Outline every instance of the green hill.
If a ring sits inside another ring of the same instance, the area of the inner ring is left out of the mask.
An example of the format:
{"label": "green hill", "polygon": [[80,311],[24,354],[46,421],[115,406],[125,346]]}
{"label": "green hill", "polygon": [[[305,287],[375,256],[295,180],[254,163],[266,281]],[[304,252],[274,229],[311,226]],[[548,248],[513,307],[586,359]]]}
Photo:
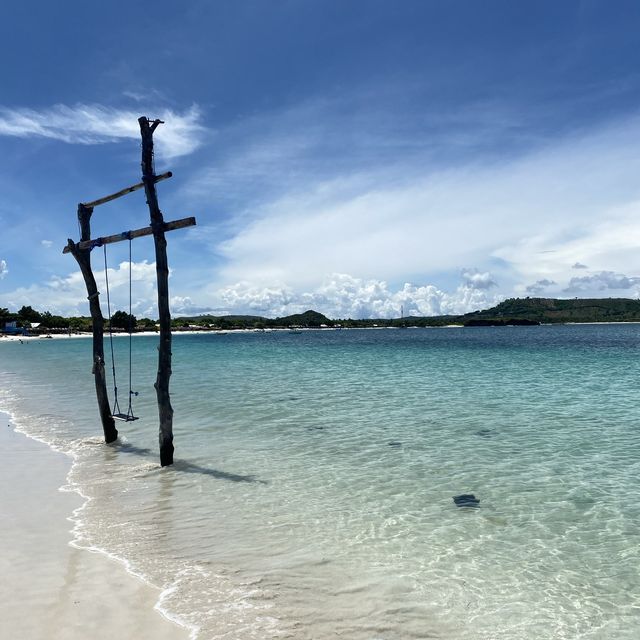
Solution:
{"label": "green hill", "polygon": [[493,308],[458,317],[465,325],[477,321],[492,321],[505,323],[511,320],[524,320],[540,323],[562,323],[573,322],[577,323],[594,322],[621,322],[640,321],[640,300],[621,298],[582,299],[520,298],[514,298],[505,300]]}
{"label": "green hill", "polygon": [[309,328],[318,328],[322,326],[334,326],[333,322],[324,315],[311,310],[302,313],[273,319],[260,316],[242,315],[213,316],[209,315],[190,317],[176,317],[172,322],[176,328],[191,326],[206,326],[211,325],[223,329],[273,328],[283,328],[294,326]]}
{"label": "green hill", "polygon": [[334,323],[324,315],[312,310],[309,310],[303,313],[289,316],[281,318],[277,318],[275,322],[279,323],[282,326],[299,326],[308,327],[333,326]]}
{"label": "green hill", "polygon": [[345,327],[397,327],[406,326],[431,327],[455,324],[471,326],[527,325],[553,323],[640,322],[640,300],[621,298],[585,299],[517,298],[510,298],[492,308],[458,316],[411,317],[387,319],[351,319],[331,320],[322,314],[312,310],[303,313],[272,319],[260,316],[239,315],[221,316],[202,316],[174,319],[174,326],[201,325],[212,325],[222,329],[257,328],[285,328],[290,326],[316,328],[323,326],[332,327],[338,325]]}
{"label": "green hill", "polygon": [[[640,300],[625,298],[569,299],[535,298],[528,297],[508,299],[489,309],[457,316],[450,315],[421,317],[412,316],[401,318],[373,319],[340,319],[332,320],[313,310],[273,319],[255,315],[231,315],[223,316],[205,315],[173,318],[172,325],[176,330],[215,329],[253,329],[299,327],[311,328],[330,327],[358,328],[379,327],[434,327],[448,325],[484,326],[521,325],[560,323],[640,322]],[[14,314],[7,309],[0,309],[0,332],[7,322],[17,322],[19,327],[27,326],[34,320],[40,323],[40,328],[32,330],[37,333],[69,329],[91,331],[91,318],[64,318],[34,311],[31,307],[24,307]],[[144,319],[138,322],[138,330],[155,328],[155,320]]]}

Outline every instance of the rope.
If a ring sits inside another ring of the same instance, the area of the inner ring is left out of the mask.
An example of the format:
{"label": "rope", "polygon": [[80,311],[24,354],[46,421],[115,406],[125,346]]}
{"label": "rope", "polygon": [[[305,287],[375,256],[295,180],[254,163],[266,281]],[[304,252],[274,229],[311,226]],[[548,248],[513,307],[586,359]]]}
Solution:
{"label": "rope", "polygon": [[137,392],[132,391],[132,324],[133,326],[132,317],[132,240],[130,232],[127,232],[129,243],[129,316],[128,320],[129,336],[129,402],[128,406],[127,417],[131,417],[133,420],[132,395],[138,395]]}
{"label": "rope", "polygon": [[111,317],[109,284],[108,275],[107,252],[106,245],[103,246],[105,273],[105,279],[107,299],[107,307],[109,322],[109,333],[113,380],[114,390],[114,402],[112,414],[116,414],[120,413],[117,393],[118,393],[116,378],[115,362],[113,342],[113,335]]}
{"label": "rope", "polygon": [[132,261],[131,232],[123,232],[123,235],[129,239],[129,314],[128,321],[129,343],[129,400],[126,414],[122,414],[119,406],[113,342],[113,334],[111,317],[110,294],[108,276],[108,269],[106,245],[103,245],[104,254],[105,276],[107,299],[107,308],[109,319],[109,332],[114,390],[114,402],[111,416],[128,421],[133,421],[139,419],[134,416],[132,404],[132,397],[139,394],[132,390],[132,332],[133,328],[132,315]]}

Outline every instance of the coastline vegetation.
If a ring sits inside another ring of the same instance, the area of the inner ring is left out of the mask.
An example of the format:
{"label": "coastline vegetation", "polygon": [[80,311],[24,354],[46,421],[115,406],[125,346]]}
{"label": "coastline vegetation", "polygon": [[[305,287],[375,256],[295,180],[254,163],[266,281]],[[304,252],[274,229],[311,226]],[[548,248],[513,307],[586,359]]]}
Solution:
{"label": "coastline vegetation", "polygon": [[[331,319],[313,310],[298,314],[275,318],[252,315],[228,315],[224,316],[206,315],[176,317],[172,319],[172,329],[177,331],[220,330],[250,330],[298,328],[367,328],[438,327],[455,325],[468,327],[481,326],[530,325],[560,323],[640,322],[640,300],[621,298],[583,299],[527,298],[509,298],[494,307],[461,315],[411,316],[400,318],[358,319],[347,318]],[[28,330],[32,333],[55,333],[90,332],[93,326],[89,316],[67,317],[52,314],[48,311],[40,312],[29,306],[24,306],[15,312],[0,307],[0,330],[10,323],[15,323],[15,327]],[[158,329],[157,321],[149,318],[137,318],[122,311],[116,311],[111,318],[112,331],[119,331],[154,331]]]}

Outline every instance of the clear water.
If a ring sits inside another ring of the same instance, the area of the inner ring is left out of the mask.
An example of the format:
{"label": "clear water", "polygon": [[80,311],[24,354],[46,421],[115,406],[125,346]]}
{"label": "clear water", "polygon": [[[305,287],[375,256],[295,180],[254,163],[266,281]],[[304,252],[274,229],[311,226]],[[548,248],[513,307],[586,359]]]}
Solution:
{"label": "clear water", "polygon": [[[637,402],[640,377],[640,324],[501,328],[325,331],[174,336],[172,389],[176,462],[172,468],[159,468],[154,383],[157,353],[155,337],[134,337],[134,388],[140,392],[135,408],[141,420],[119,426],[123,442],[114,447],[103,445],[93,389],[90,339],[0,343],[0,407],[9,410],[22,430],[74,456],[69,484],[90,499],[76,515],[76,544],[99,549],[124,560],[130,569],[164,589],[159,607],[204,639],[274,638],[380,640],[435,638],[458,640],[623,639],[640,638],[640,427]],[[126,390],[127,340],[116,340],[120,388]],[[452,497],[469,492],[481,500],[478,508],[457,508]]]}

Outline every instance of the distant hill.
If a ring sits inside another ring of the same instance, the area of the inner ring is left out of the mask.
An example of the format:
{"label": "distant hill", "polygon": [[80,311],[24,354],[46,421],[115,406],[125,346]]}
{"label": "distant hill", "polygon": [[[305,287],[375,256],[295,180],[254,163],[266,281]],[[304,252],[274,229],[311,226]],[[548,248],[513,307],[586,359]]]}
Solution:
{"label": "distant hill", "polygon": [[552,323],[640,322],[640,300],[621,298],[587,299],[513,298],[504,301],[492,308],[462,315],[419,317],[414,316],[389,319],[348,319],[332,320],[312,309],[303,313],[272,319],[260,316],[242,315],[216,316],[201,316],[173,319],[174,327],[194,325],[207,326],[211,325],[222,329],[243,328],[272,328],[301,327],[312,328],[341,326],[346,327],[406,327],[410,326],[429,327],[449,325],[480,326],[529,325]]}
{"label": "distant hill", "polygon": [[577,323],[594,322],[621,322],[640,321],[640,300],[635,300],[623,298],[585,299],[517,298],[512,298],[504,301],[493,308],[461,316],[462,323],[467,325],[476,321],[492,321],[505,323],[510,320],[524,320],[540,323],[562,323],[573,322]]}
{"label": "distant hill", "polygon": [[[172,327],[176,330],[232,329],[280,329],[290,327],[318,328],[323,327],[364,328],[393,327],[434,327],[450,325],[469,326],[494,326],[563,323],[640,322],[640,300],[624,298],[570,299],[536,298],[528,297],[508,299],[489,309],[461,315],[449,315],[422,317],[410,316],[401,318],[371,319],[331,319],[313,310],[273,319],[255,315],[228,315],[224,316],[204,315],[172,318]],[[40,313],[26,306],[16,313],[0,308],[0,334],[4,329],[6,324],[15,322],[18,327],[28,327],[33,334],[75,331],[91,331],[92,322],[90,317],[63,318],[46,312]],[[156,321],[146,318],[138,319],[137,330],[157,330]],[[33,328],[34,323],[40,324],[37,328]]]}
{"label": "distant hill", "polygon": [[335,323],[322,314],[312,310],[302,313],[273,319],[260,316],[242,315],[214,316],[206,315],[202,316],[174,318],[173,323],[174,327],[199,325],[197,326],[212,325],[223,329],[258,328],[282,328],[293,327],[318,328],[322,326],[332,327]]}
{"label": "distant hill", "polygon": [[332,321],[322,314],[312,310],[309,310],[301,314],[296,314],[276,319],[276,322],[284,323],[284,326],[301,326],[308,327],[333,326],[333,321]]}

